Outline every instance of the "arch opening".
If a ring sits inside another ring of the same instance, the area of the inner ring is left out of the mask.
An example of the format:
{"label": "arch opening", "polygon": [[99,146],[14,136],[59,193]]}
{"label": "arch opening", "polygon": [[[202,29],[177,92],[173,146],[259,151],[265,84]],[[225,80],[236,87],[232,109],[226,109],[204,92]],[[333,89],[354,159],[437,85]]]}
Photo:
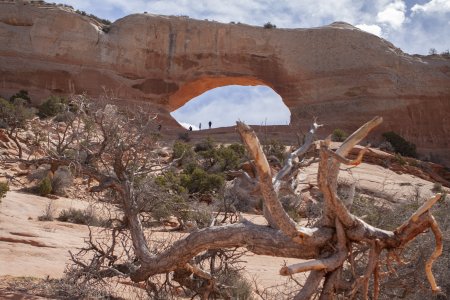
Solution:
{"label": "arch opening", "polygon": [[234,126],[237,120],[243,121],[250,125],[289,125],[291,112],[282,100],[281,96],[268,86],[260,85],[252,86],[228,85],[211,89],[192,99],[177,109],[171,112],[171,116],[181,125],[186,128],[192,125],[193,130],[205,129],[209,129],[209,122],[213,123],[211,128],[226,127]]}

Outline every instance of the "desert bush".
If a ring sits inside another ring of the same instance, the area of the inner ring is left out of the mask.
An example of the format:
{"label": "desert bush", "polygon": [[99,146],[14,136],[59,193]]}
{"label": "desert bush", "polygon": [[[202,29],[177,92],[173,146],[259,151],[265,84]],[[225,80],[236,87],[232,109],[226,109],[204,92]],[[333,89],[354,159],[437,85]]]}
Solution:
{"label": "desert bush", "polygon": [[63,112],[67,103],[67,101],[65,98],[56,96],[50,96],[47,100],[42,103],[38,108],[38,113],[37,113],[40,118],[44,118],[53,117]]}
{"label": "desert bush", "polygon": [[104,299],[115,300],[124,299],[115,296],[103,286],[89,282],[78,283],[72,279],[72,275],[73,271],[70,268],[64,272],[66,273],[64,277],[60,279],[53,279],[51,278],[43,279],[31,277],[15,277],[9,280],[4,283],[8,291],[15,291],[21,293],[25,291],[29,296],[28,298],[33,299],[38,298],[36,296],[42,297],[46,299],[60,299],[64,300],[83,299]]}
{"label": "desert bush", "polygon": [[81,209],[71,208],[62,210],[57,218],[58,221],[79,224],[94,226],[101,227],[109,227],[109,221],[103,219],[96,216],[94,211],[92,207],[89,206],[85,209]]}
{"label": "desert bush", "polygon": [[26,121],[32,118],[34,114],[33,109],[29,107],[25,104],[25,100],[19,98],[15,98],[13,102],[8,101],[0,97],[0,118],[2,121],[4,127],[9,128],[24,128],[26,125]]}
{"label": "desert bush", "polygon": [[211,191],[217,191],[223,186],[224,182],[224,177],[220,174],[210,174],[198,167],[196,167],[186,173],[181,174],[180,179],[180,184],[190,192],[188,193],[203,193]]}
{"label": "desert bush", "polygon": [[235,153],[239,155],[239,157],[244,158],[246,155],[246,150],[244,145],[237,143],[233,143],[228,146],[228,148],[232,149]]}
{"label": "desert bush", "polygon": [[181,165],[185,165],[195,161],[195,153],[192,148],[192,146],[186,143],[178,141],[176,141],[173,146],[173,159],[177,159],[182,157],[181,161]]}
{"label": "desert bush", "polygon": [[185,212],[189,210],[189,205],[183,197],[176,195],[166,195],[164,201],[159,201],[156,206],[154,204],[150,212],[153,219],[159,222],[168,218],[172,216],[186,220]]}
{"label": "desert bush", "polygon": [[435,182],[433,185],[432,191],[435,193],[441,193],[443,191],[443,187],[441,183]]}
{"label": "desert bush", "polygon": [[190,210],[185,212],[182,217],[181,217],[183,221],[194,221],[199,229],[204,228],[209,226],[212,220],[212,207],[205,203],[201,203],[195,202],[196,203],[191,203]]}
{"label": "desert bush", "polygon": [[268,22],[266,23],[262,26],[266,29],[269,29],[276,28],[276,25],[271,23],[272,22]]}
{"label": "desert bush", "polygon": [[395,150],[395,152],[400,154],[404,156],[413,157],[417,157],[416,149],[415,145],[407,141],[402,137],[396,133],[391,131],[390,132],[386,132],[381,135],[386,139],[386,141],[390,143]]}
{"label": "desert bush", "polygon": [[245,158],[243,150],[237,146],[238,144],[227,146],[222,145],[217,148],[216,147],[212,147],[206,150],[197,152],[202,159],[203,157],[203,162],[204,168],[213,172],[223,172],[229,170],[237,169],[242,162]]}
{"label": "desert bush", "polygon": [[285,158],[286,152],[286,148],[284,144],[279,141],[274,139],[271,139],[267,141],[262,145],[264,152],[267,157],[273,156],[277,158],[281,164],[282,163],[283,163]]}
{"label": "desert bush", "polygon": [[18,133],[24,130],[27,126],[27,121],[34,116],[34,110],[26,105],[26,100],[19,98],[14,99],[13,103],[2,98],[0,98],[0,114],[1,126],[6,129],[6,133],[10,139],[14,142],[18,150],[18,154],[19,158],[22,158],[23,153],[21,144],[18,138]]}
{"label": "desert bush", "polygon": [[16,99],[22,99],[26,101],[28,103],[26,104],[31,104],[31,99],[28,94],[28,91],[24,90],[20,90],[19,92],[11,96],[9,100],[10,100],[11,103],[14,103]]}
{"label": "desert bush", "polygon": [[76,10],[75,12],[83,16],[87,16],[97,21],[102,24],[106,25],[110,25],[111,23],[111,21],[107,19],[104,19],[92,14],[88,14],[84,11]]}
{"label": "desert bush", "polygon": [[48,164],[41,164],[37,169],[33,170],[27,175],[27,179],[30,181],[38,180],[39,181],[43,180],[48,174],[50,170],[50,165]]}
{"label": "desert bush", "polygon": [[54,174],[51,181],[52,189],[52,193],[56,194],[57,195],[64,195],[66,191],[67,188],[72,185],[73,181],[73,177],[71,171],[66,167],[60,167]]}
{"label": "desert bush", "polygon": [[178,194],[182,194],[187,192],[187,190],[181,185],[180,180],[180,176],[174,172],[170,171],[169,171],[155,177],[155,183],[159,186],[166,189],[168,193],[172,193],[174,192]]}
{"label": "desert bush", "polygon": [[71,122],[74,118],[75,116],[73,112],[69,111],[64,111],[60,113],[59,113],[54,117],[53,121],[56,122],[65,122],[63,123]]}
{"label": "desert bush", "polygon": [[407,161],[405,159],[401,154],[397,153],[396,152],[394,158],[395,162],[396,162],[402,166],[403,166],[407,165]]}
{"label": "desert bush", "polygon": [[50,176],[47,175],[38,185],[36,189],[37,193],[41,196],[45,196],[51,193],[52,191],[52,181],[50,177]]}
{"label": "desert bush", "polygon": [[252,283],[244,276],[237,270],[230,269],[232,270],[223,270],[217,275],[218,283],[227,288],[220,289],[220,296],[224,297],[224,299],[233,299],[246,300],[253,299],[252,287]]}
{"label": "desert bush", "polygon": [[332,140],[336,142],[342,142],[348,137],[348,133],[347,133],[343,130],[338,128],[334,130],[332,134]]}
{"label": "desert bush", "polygon": [[200,152],[213,150],[215,148],[214,141],[210,138],[208,136],[208,138],[196,144],[195,143],[194,150],[196,152]]}
{"label": "desert bush", "polygon": [[183,132],[178,134],[178,139],[185,142],[189,142],[191,139],[189,135],[189,132]]}
{"label": "desert bush", "polygon": [[217,149],[218,159],[219,157],[218,162],[222,171],[232,170],[237,169],[242,162],[243,157],[242,157],[240,152],[236,152],[235,149],[236,148],[221,146]]}
{"label": "desert bush", "polygon": [[45,207],[43,211],[42,215],[38,216],[38,220],[41,221],[53,221],[54,217],[54,211],[53,204],[52,200],[50,200]]}

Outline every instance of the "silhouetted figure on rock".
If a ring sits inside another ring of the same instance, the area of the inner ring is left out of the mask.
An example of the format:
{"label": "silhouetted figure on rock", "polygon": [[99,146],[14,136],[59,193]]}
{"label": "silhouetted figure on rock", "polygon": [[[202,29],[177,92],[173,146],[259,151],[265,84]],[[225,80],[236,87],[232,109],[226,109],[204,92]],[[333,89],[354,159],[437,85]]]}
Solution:
{"label": "silhouetted figure on rock", "polygon": [[212,126],[212,122],[210,121],[208,122],[209,128],[210,130]]}
{"label": "silhouetted figure on rock", "polygon": [[189,131],[192,131],[192,126],[189,126]]}

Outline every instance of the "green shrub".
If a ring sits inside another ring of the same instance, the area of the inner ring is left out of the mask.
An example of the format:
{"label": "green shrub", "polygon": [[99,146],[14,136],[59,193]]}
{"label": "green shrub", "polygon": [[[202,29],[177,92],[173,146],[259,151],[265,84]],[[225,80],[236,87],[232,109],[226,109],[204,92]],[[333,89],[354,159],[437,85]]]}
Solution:
{"label": "green shrub", "polygon": [[239,166],[242,160],[242,156],[231,147],[227,147],[221,146],[217,151],[218,162],[222,171],[233,170],[237,169]]}
{"label": "green shrub", "polygon": [[246,152],[245,146],[241,144],[237,143],[234,143],[230,145],[227,147],[231,149],[241,158],[245,158]]}
{"label": "green shrub", "polygon": [[417,157],[416,149],[415,145],[407,141],[402,137],[396,133],[391,131],[390,132],[386,132],[381,135],[386,139],[386,141],[390,143],[394,149],[396,153],[398,153],[404,156],[413,157]]}
{"label": "green shrub", "polygon": [[336,142],[343,142],[348,136],[348,135],[344,130],[340,129],[335,129],[332,134],[332,140]]}
{"label": "green shrub", "polygon": [[177,174],[171,171],[167,172],[163,173],[165,174],[160,175],[155,178],[155,183],[159,186],[166,189],[168,191],[174,191],[179,194],[181,194],[186,193],[186,189],[182,186],[181,185],[180,180],[180,176]]}
{"label": "green shrub", "polygon": [[277,28],[276,27],[276,25],[275,25],[270,22],[268,22],[264,24],[263,27],[267,29]]}
{"label": "green shrub", "polygon": [[24,90],[20,90],[19,92],[10,97],[10,102],[13,103],[14,103],[16,99],[21,99],[25,100],[28,104],[31,104],[31,99],[28,94],[28,91]]}
{"label": "green shrub", "polygon": [[52,191],[52,182],[50,176],[46,176],[39,184],[37,187],[37,191],[39,195],[44,196],[45,196],[51,193]]}
{"label": "green shrub", "polygon": [[189,154],[193,152],[192,149],[191,145],[178,141],[176,141],[173,146],[173,159],[176,159],[182,157],[183,155],[186,156],[186,154]]}
{"label": "green shrub", "polygon": [[38,107],[38,113],[37,113],[40,118],[44,118],[53,117],[63,112],[67,104],[67,100],[64,98],[56,96],[50,96],[49,98]]}
{"label": "green shrub", "polygon": [[183,142],[177,141],[176,141],[173,146],[173,159],[178,159],[182,157],[181,161],[180,162],[181,165],[186,165],[194,162],[195,160],[196,155],[194,151],[193,150],[191,145]]}
{"label": "green shrub", "polygon": [[30,119],[34,116],[34,112],[32,108],[27,107],[24,99],[18,98],[14,99],[14,102],[11,102],[0,97],[0,118],[4,126],[8,128],[10,127],[19,128],[24,128],[26,125],[26,121]]}
{"label": "green shrub", "polygon": [[224,177],[220,174],[210,174],[200,168],[196,167],[192,171],[191,173],[187,173],[181,174],[180,178],[180,182],[181,186],[185,187],[190,193],[203,193],[211,191],[217,191],[223,186],[224,182]]}

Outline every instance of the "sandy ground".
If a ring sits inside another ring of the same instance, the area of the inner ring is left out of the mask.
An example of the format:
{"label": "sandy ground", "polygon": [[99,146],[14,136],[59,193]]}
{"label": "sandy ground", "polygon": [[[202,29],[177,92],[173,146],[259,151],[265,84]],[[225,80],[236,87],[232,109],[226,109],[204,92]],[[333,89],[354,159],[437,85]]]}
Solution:
{"label": "sandy ground", "polygon": [[[38,221],[38,216],[42,215],[49,201],[53,202],[55,217],[62,209],[75,208],[82,208],[89,206],[87,202],[65,198],[54,200],[11,190],[3,200],[0,206],[0,276],[10,275],[15,276],[29,276],[43,278],[58,278],[62,276],[69,257],[68,250],[74,251],[83,245],[84,238],[88,236],[87,226],[55,221]],[[248,255],[243,258],[245,262],[248,277],[254,279],[260,286],[267,287],[286,281],[285,277],[278,275],[279,269],[286,263],[296,263],[300,260],[264,256]],[[256,223],[264,223],[264,219],[259,216],[245,215],[246,218]],[[0,299],[22,299],[20,298],[11,298],[3,291],[0,295]],[[155,232],[153,237],[163,237],[168,234]]]}

